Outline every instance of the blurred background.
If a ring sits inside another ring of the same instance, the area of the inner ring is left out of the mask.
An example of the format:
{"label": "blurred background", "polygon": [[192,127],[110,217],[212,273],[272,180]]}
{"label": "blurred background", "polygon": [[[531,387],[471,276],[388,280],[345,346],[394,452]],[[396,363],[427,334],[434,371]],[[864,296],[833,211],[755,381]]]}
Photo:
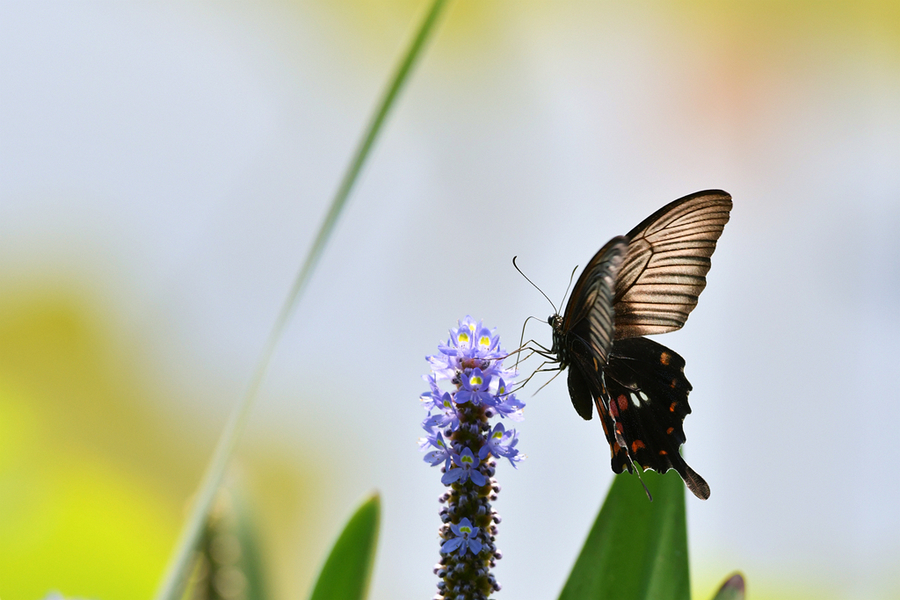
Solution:
{"label": "blurred background", "polygon": [[[274,598],[302,598],[345,519],[367,492],[381,490],[384,512],[371,598],[431,597],[436,583],[439,472],[423,463],[417,448],[427,356],[466,313],[498,329],[508,349],[516,347],[524,318],[554,310],[510,265],[513,254],[526,274],[559,303],[573,268],[667,202],[697,190],[722,187],[734,196],[735,207],[715,255],[708,287],[684,330],[657,339],[686,357],[693,413],[686,421],[686,456],[713,489],[709,502],[688,498],[693,591],[704,599],[732,569],[744,571],[752,598],[895,598],[900,596],[900,484],[895,470],[900,276],[900,4],[886,2],[636,2],[461,0],[453,2],[382,135],[269,370],[230,480],[254,512]],[[0,598],[32,600],[51,590],[102,600],[150,598],[163,571],[189,501],[229,411],[238,400],[376,99],[424,10],[425,1],[285,1],[252,3],[3,3],[0,21],[0,533]],[[519,446],[529,457],[517,470],[500,466],[500,598],[552,598],[558,593],[610,484],[609,453],[599,422],[578,419],[560,377],[528,401]],[[531,322],[526,335],[549,345],[549,327]]]}

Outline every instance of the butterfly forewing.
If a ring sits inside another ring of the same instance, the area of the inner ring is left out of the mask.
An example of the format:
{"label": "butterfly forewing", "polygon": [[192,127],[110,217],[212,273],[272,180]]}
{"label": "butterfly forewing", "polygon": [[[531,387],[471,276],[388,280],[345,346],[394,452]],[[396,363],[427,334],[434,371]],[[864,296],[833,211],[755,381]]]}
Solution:
{"label": "butterfly forewing", "polygon": [[692,194],[668,204],[646,219],[626,236],[629,240],[628,250],[617,276],[613,304],[615,315],[615,338],[620,339],[673,331],[683,326],[706,284],[706,277],[711,265],[710,258],[725,225],[728,221],[732,203],[730,195],[722,191],[712,190]]}
{"label": "butterfly forewing", "polygon": [[[565,351],[569,354],[573,352],[587,353],[598,361],[592,369],[599,369],[605,362],[613,340],[614,322],[613,298],[615,291],[615,282],[626,253],[628,241],[624,236],[614,238],[599,250],[587,265],[577,281],[566,307],[563,319],[561,332],[564,342]],[[584,348],[572,348],[577,345],[584,345]]]}

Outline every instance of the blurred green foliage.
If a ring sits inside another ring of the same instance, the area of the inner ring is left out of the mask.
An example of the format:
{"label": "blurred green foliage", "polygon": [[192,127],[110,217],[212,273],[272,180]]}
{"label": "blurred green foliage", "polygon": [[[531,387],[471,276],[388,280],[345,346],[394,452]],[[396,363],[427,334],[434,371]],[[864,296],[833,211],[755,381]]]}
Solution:
{"label": "blurred green foliage", "polygon": [[[178,487],[174,482],[189,476],[189,469],[176,469],[171,480],[158,467],[172,466],[165,448],[154,441],[160,434],[160,422],[148,413],[150,397],[125,356],[113,349],[110,336],[92,310],[75,295],[42,289],[19,296],[9,289],[0,308],[0,540],[0,595],[4,600],[37,599],[55,588],[67,595],[95,596],[110,600],[150,596],[177,530],[181,507],[166,492]],[[134,463],[144,464],[144,474],[133,470]]]}
{"label": "blurred green foliage", "polygon": [[[6,286],[0,301],[0,541],[0,597],[4,600],[35,600],[56,589],[67,597],[129,600],[153,596],[184,517],[185,501],[194,491],[222,419],[205,419],[203,423],[177,421],[172,414],[172,394],[151,377],[152,361],[142,350],[142,339],[129,339],[115,328],[102,304],[81,290],[30,283]],[[254,524],[266,547],[267,573],[279,575],[268,582],[273,591],[295,596],[308,586],[326,544],[303,542],[328,537],[330,522],[326,517],[330,484],[312,460],[298,462],[296,449],[286,450],[274,442],[255,445],[253,454],[240,456],[235,473],[258,510]],[[318,483],[315,489],[304,483],[313,477]]]}

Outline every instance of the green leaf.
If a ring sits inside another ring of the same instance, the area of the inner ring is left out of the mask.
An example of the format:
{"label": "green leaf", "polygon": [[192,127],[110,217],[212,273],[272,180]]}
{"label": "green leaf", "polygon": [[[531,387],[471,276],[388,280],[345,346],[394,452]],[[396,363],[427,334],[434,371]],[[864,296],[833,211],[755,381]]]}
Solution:
{"label": "green leaf", "polygon": [[379,524],[380,500],[379,495],[374,495],[364,502],[348,522],[333,548],[321,571],[309,600],[361,600],[366,595],[374,559]]}
{"label": "green leaf", "polygon": [[713,600],[744,600],[745,596],[745,583],[742,574],[735,573],[726,580],[713,598]]}
{"label": "green leaf", "polygon": [[600,512],[560,596],[560,600],[612,599],[623,600],[689,600],[690,592],[685,509],[685,494],[683,482],[674,470],[662,476],[650,470],[641,475],[653,497],[650,503],[635,476],[621,475],[616,477]]}

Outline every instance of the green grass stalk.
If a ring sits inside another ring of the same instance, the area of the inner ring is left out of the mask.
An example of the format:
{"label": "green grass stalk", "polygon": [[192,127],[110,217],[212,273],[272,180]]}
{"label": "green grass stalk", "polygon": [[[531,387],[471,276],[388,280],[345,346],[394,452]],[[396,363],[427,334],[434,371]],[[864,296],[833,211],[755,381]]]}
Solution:
{"label": "green grass stalk", "polygon": [[229,418],[214,451],[177,542],[165,574],[155,596],[156,600],[178,600],[182,594],[195,549],[202,533],[208,514],[247,421],[251,407],[257,395],[274,353],[289,320],[305,290],[340,215],[390,111],[396,103],[400,91],[408,79],[417,60],[422,54],[429,35],[433,32],[447,0],[432,0],[431,4],[388,84],[360,141],[329,207],[328,212],[293,283],[261,353],[248,386]]}

